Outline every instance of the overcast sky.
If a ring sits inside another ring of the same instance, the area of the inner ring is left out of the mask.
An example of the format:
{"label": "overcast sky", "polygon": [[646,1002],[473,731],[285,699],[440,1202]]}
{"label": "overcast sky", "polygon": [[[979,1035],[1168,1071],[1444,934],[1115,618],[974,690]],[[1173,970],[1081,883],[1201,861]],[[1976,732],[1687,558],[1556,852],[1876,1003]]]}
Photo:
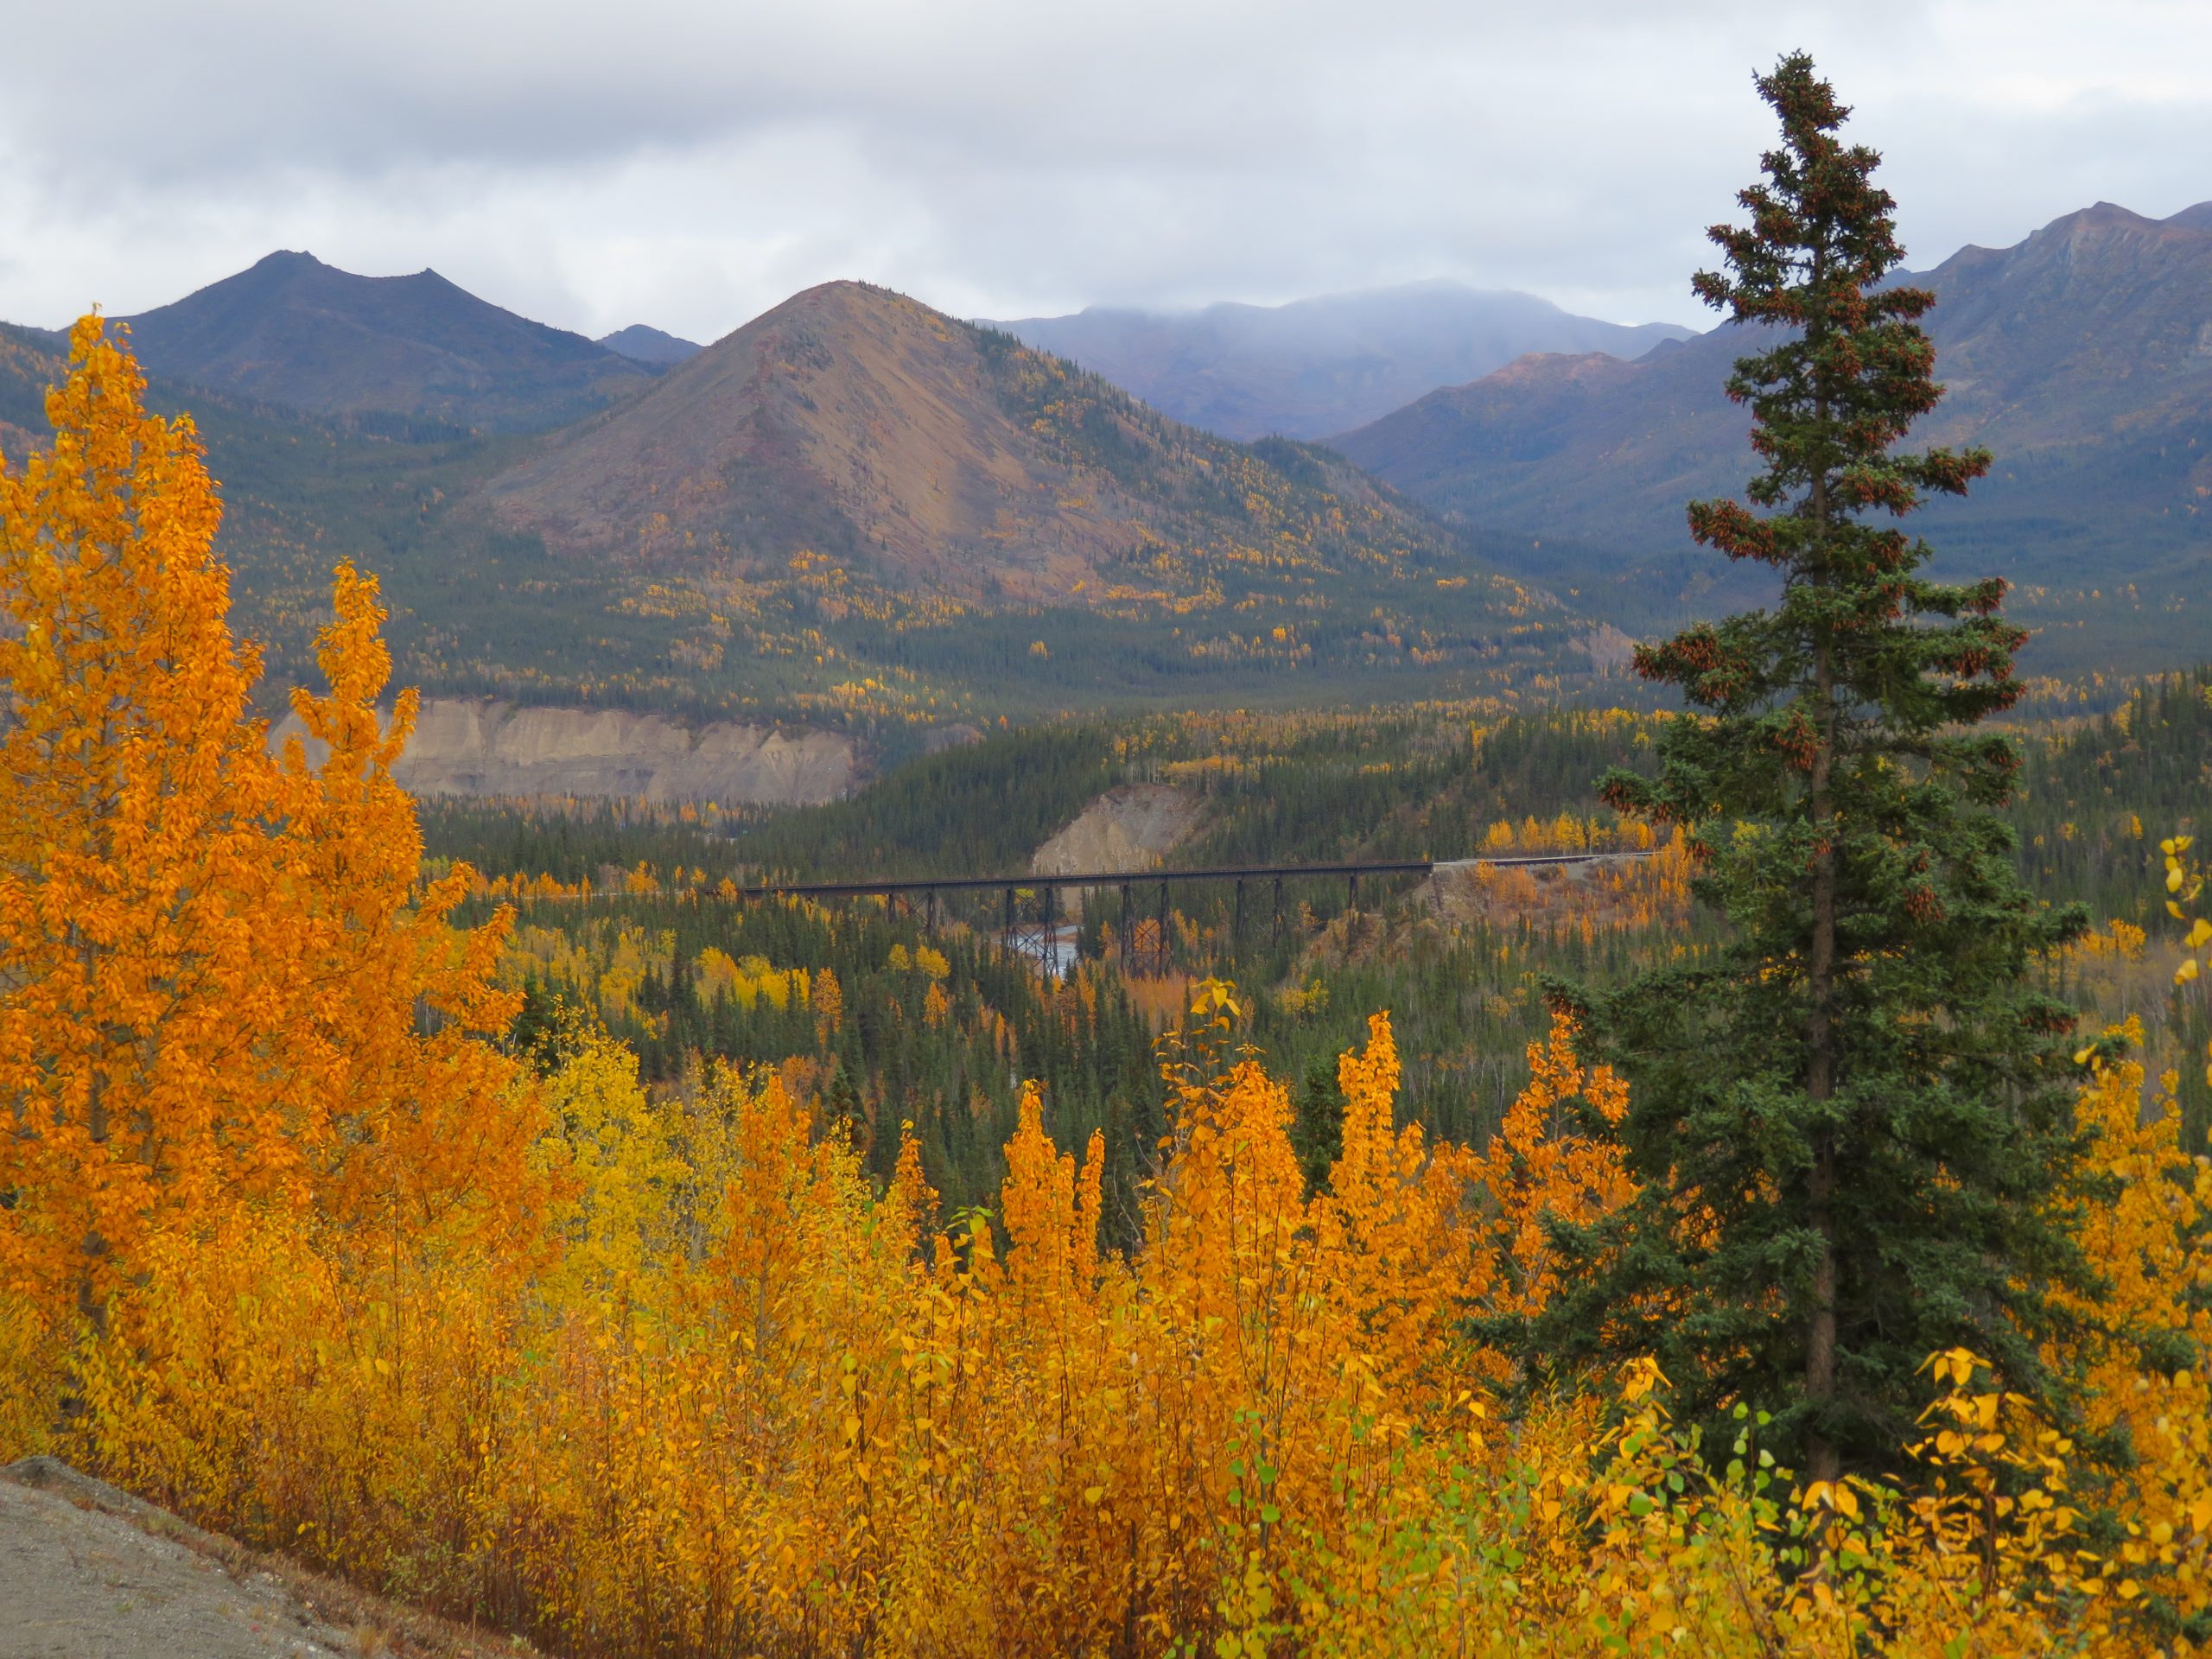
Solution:
{"label": "overcast sky", "polygon": [[343,6],[259,0],[111,0],[98,22],[51,0],[0,0],[0,36],[16,66],[0,107],[0,319],[55,326],[96,302],[118,315],[163,303],[283,246],[370,275],[433,268],[499,305],[594,334],[637,320],[710,340],[810,283],[852,276],[889,284],[961,315],[1023,316],[1105,302],[1170,307],[1224,298],[1266,302],[1428,276],[1529,290],[1610,320],[1707,322],[1686,289],[1707,224],[1726,213],[1771,131],[1749,75],[1803,45],[1857,109],[1853,134],[1883,150],[1913,264],[1930,266],[1963,244],[2009,245],[2052,218],[2102,198],[2158,217],[2212,196],[2212,4],[2203,0],[1853,0],[1847,5],[1757,0],[384,0]]}

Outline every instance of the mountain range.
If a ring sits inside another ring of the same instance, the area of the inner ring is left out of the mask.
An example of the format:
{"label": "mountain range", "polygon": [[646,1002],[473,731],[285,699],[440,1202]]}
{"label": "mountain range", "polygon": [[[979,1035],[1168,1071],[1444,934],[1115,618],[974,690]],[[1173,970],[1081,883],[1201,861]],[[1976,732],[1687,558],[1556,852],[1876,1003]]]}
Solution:
{"label": "mountain range", "polygon": [[[1688,499],[1738,490],[1751,470],[1745,416],[1721,395],[1732,359],[1758,342],[1729,327],[1684,340],[1609,336],[1633,358],[1584,351],[1530,354],[1346,431],[1327,447],[1285,436],[1243,442],[1173,418],[1097,371],[879,287],[840,282],[807,290],[705,348],[638,325],[598,342],[506,313],[434,275],[362,278],[289,252],[129,322],[157,408],[192,410],[226,495],[222,552],[237,574],[240,626],[266,642],[274,685],[302,677],[333,563],[347,556],[384,577],[400,677],[429,691],[822,724],[894,736],[978,717],[1114,705],[1542,694],[1619,660],[1625,640],[1758,592],[1681,529]],[[1940,297],[1928,321],[1950,395],[1917,437],[1991,444],[1998,467],[1970,498],[1923,514],[1943,569],[2012,576],[2016,613],[2039,632],[2029,672],[2073,675],[2169,664],[2212,650],[2212,205],[2156,222],[2101,204],[2003,250],[1966,249],[1921,277]],[[60,335],[0,325],[0,453],[42,440],[42,387],[61,371]],[[1269,372],[1295,385],[1320,334],[1300,325]],[[1424,291],[1453,316],[1467,296]]]}
{"label": "mountain range", "polygon": [[[222,552],[236,573],[242,627],[266,641],[275,683],[301,674],[333,563],[349,556],[384,578],[399,676],[429,690],[903,731],[1000,714],[1123,703],[1511,690],[1534,675],[1592,666],[1567,608],[1488,564],[1471,534],[1446,527],[1330,452],[1280,438],[1247,446],[1173,422],[1093,374],[883,289],[848,282],[809,289],[716,343],[658,371],[493,308],[435,277],[361,279],[290,254],[132,323],[157,407],[192,410],[226,495]],[[61,372],[54,334],[0,330],[0,447],[38,438],[41,386]],[[563,400],[598,406],[543,430]]]}
{"label": "mountain range", "polygon": [[1536,296],[1439,281],[1317,297],[1274,307],[1224,302],[1183,313],[1092,307],[1072,315],[1030,318],[993,324],[1036,348],[1079,363],[1178,420],[1243,440],[1274,434],[1316,439],[1371,421],[1435,389],[1478,378],[1529,353],[1602,353],[1630,359],[1693,331],[1667,323],[1625,326],[1573,315]]}
{"label": "mountain range", "polygon": [[[1938,569],[2006,573],[2036,626],[2099,638],[2164,627],[2205,639],[2212,606],[2212,202],[2157,221],[2103,202],[2053,222],[2008,249],[1966,248],[1927,272],[1899,276],[1936,294],[1926,319],[1946,397],[1914,431],[1913,442],[1989,447],[1996,466],[1964,501],[1941,500],[1915,518],[1938,550]],[[1590,353],[1530,356],[1466,385],[1444,390],[1330,441],[1338,450],[1449,518],[1493,531],[1508,568],[1577,589],[1602,612],[1630,619],[1710,606],[1713,556],[1692,549],[1683,518],[1689,499],[1739,492],[1752,470],[1746,414],[1722,393],[1733,359],[1762,342],[1732,325],[1630,360]]]}

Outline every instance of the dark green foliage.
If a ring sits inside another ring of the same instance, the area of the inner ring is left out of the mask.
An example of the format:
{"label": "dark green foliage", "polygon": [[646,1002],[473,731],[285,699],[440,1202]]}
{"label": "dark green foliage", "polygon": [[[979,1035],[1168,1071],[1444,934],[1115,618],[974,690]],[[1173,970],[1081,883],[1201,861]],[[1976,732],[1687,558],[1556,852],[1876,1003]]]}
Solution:
{"label": "dark green foliage", "polygon": [[[1037,844],[1114,784],[1168,778],[1203,798],[1201,827],[1167,861],[1180,866],[1478,851],[1489,824],[1586,806],[1588,776],[1607,765],[1649,764],[1660,721],[1563,711],[1486,722],[1478,743],[1452,712],[1399,709],[1344,717],[1073,722],[1007,732],[893,768],[852,798],[824,807],[761,810],[728,830],[618,802],[565,812],[435,798],[418,809],[432,854],[467,859],[485,872],[599,880],[607,865],[752,880],[764,867],[812,877],[1020,871]],[[1300,1080],[1300,1148],[1311,1174],[1325,1175],[1338,1055],[1363,1041],[1366,1016],[1389,1009],[1406,1064],[1400,1116],[1442,1140],[1482,1143],[1527,1078],[1523,1046],[1544,1031],[1539,977],[1548,972],[1609,987],[1685,948],[1704,961],[1726,918],[1666,912],[1584,936],[1572,915],[1440,925],[1406,903],[1414,882],[1363,883],[1360,915],[1348,917],[1343,881],[1287,881],[1281,937],[1266,884],[1248,890],[1245,933],[1232,939],[1233,890],[1222,884],[1171,888],[1173,910],[1197,927],[1175,950],[1171,983],[1217,971],[1236,980],[1255,1008],[1248,1035],[1279,1076]],[[1147,1051],[1111,1017],[1055,1028],[1039,1011],[1052,993],[1025,969],[1001,974],[975,932],[952,958],[953,1030],[919,1033],[887,1010],[918,988],[860,947],[865,933],[810,925],[766,936],[721,918],[712,903],[683,924],[687,965],[704,943],[762,950],[779,968],[836,968],[852,1019],[827,1052],[866,1126],[910,1117],[929,1127],[932,1179],[965,1201],[990,1205],[1018,1076],[1048,1075],[1048,1115],[1063,1149],[1079,1154],[1091,1127],[1103,1129],[1123,1195],[1154,1155],[1160,1098]],[[2157,931],[2162,918],[2156,837],[2201,810],[2212,759],[2212,718],[2201,672],[2145,689],[2120,714],[2064,732],[2031,734],[2011,821],[2020,828],[2023,864],[2049,889]],[[678,1075],[690,1051],[768,1058],[817,1052],[813,1025],[758,1009],[745,1020],[700,1021],[671,1009],[666,1030],[626,1026],[663,1082]],[[2157,1060],[2202,1007],[2170,1002],[2165,974],[2154,963],[2083,988],[2104,1016],[2145,1015]],[[1112,890],[1092,895],[1080,932],[1086,969],[1115,982],[1123,914]],[[988,1005],[1035,1045],[981,1065],[974,1027]],[[531,905],[528,923],[566,931],[608,912],[601,901]],[[991,930],[1001,901],[997,893],[939,910],[947,930]],[[921,938],[920,923],[852,901],[884,927],[867,950]],[[662,900],[621,899],[617,914],[660,915]],[[1141,917],[1155,914],[1158,892],[1137,882],[1131,895]],[[677,1010],[698,994],[671,973]],[[1084,1110],[1089,1078],[1109,1079]]]}
{"label": "dark green foliage", "polygon": [[2154,930],[2166,920],[2158,841],[2174,833],[2202,833],[2212,793],[2212,667],[2154,678],[2133,690],[2119,709],[2028,747],[2010,814],[2024,842],[2024,867],[2038,886],[2083,899],[2098,919],[2117,917]]}
{"label": "dark green foliage", "polygon": [[1964,1344],[1994,1363],[2009,1387],[2055,1404],[2063,1389],[2037,1357],[2051,1287],[2082,1274],[2060,1216],[2073,1168],[2071,1012],[2035,987],[2032,963],[2082,930],[2081,914],[2043,908],[2018,880],[2015,836],[1999,815],[2020,766],[2011,742],[1969,728],[2015,701],[2011,656],[2024,635],[1997,615],[2002,583],[1942,586],[1920,575],[1927,545],[1867,514],[1904,515],[1929,491],[1959,493],[1989,465],[1986,454],[1892,448],[1940,395],[1919,318],[1933,296],[1881,282],[1898,262],[1889,196],[1871,182],[1876,154],[1836,140],[1845,113],[1802,54],[1758,82],[1784,129],[1762,183],[1741,194],[1751,225],[1714,228],[1730,273],[1700,275],[1697,292],[1740,321],[1785,330],[1770,349],[1739,359],[1728,394],[1751,409],[1762,471],[1740,502],[1700,502],[1689,513],[1697,539],[1779,573],[1780,601],[1639,651],[1639,670],[1681,689],[1694,713],[1669,724],[1657,779],[1609,773],[1603,791],[1617,809],[1689,830],[1703,862],[1697,897],[1728,918],[1732,936],[1713,963],[1665,969],[1588,1001],[1592,1044],[1628,1076],[1631,1106],[1622,1133],[1641,1197],[1611,1223],[1566,1238],[1583,1270],[1535,1334],[1535,1351],[1557,1357],[1653,1351],[1700,1416],[1744,1400],[1775,1409],[1781,1441],[1816,1480],[1893,1454],[1925,1395],[1916,1371],[1932,1351]]}
{"label": "dark green foliage", "polygon": [[558,1010],[560,999],[535,976],[530,976],[522,987],[522,1006],[508,1034],[508,1041],[515,1051],[531,1057],[542,1071],[550,1071],[557,1061],[554,1046],[559,1028]]}
{"label": "dark green foliage", "polygon": [[2158,842],[2176,833],[2204,836],[2212,795],[2212,668],[2159,677],[2135,690],[2120,709],[2030,750],[2012,815],[2022,834],[2024,869],[2044,890],[2087,900],[2094,920],[2119,919],[2145,930],[2152,944],[2139,969],[2100,988],[2101,1022],[2141,1017],[2152,1034],[2146,1062],[2153,1075],[2170,1065],[2177,1071],[2183,1147],[2202,1147],[2212,1132],[2212,1087],[2194,1059],[2212,1039],[2212,994],[2204,980],[2177,988],[2170,982],[2171,960],[2156,943],[2171,936]]}
{"label": "dark green foliage", "polygon": [[[628,1008],[609,1012],[593,984],[556,977],[530,982],[524,1018],[542,1018],[555,999],[602,1014],[611,1031],[636,1051],[647,1080],[671,1082],[696,1056],[769,1066],[797,1058],[811,1060],[825,1117],[846,1119],[873,1174],[887,1180],[896,1160],[901,1122],[912,1123],[929,1176],[950,1210],[995,1202],[1021,1083],[1033,1078],[1044,1087],[1047,1127],[1059,1144],[1080,1149],[1094,1128],[1108,1134],[1109,1211],[1119,1246],[1135,1242],[1135,1191],[1162,1123],[1151,1032],[1110,979],[1100,976],[1088,991],[1042,980],[1031,966],[965,929],[931,935],[916,918],[891,916],[880,904],[858,903],[833,911],[789,903],[724,904],[709,899],[627,896],[604,902],[524,901],[518,919],[522,930],[551,929],[580,944],[585,959],[599,962],[619,931],[645,939],[655,958]],[[779,968],[835,973],[843,1008],[832,1029],[805,1003],[741,1002],[701,987],[699,957],[710,946],[739,961],[757,957]],[[930,944],[948,959],[941,1015],[928,1010],[931,976],[912,965],[895,965],[894,945],[910,953]]]}
{"label": "dark green foliage", "polygon": [[1296,1099],[1296,1117],[1292,1134],[1293,1145],[1311,1189],[1325,1185],[1328,1173],[1342,1149],[1342,1131],[1344,1104],[1334,1067],[1325,1058],[1317,1058],[1307,1065]]}
{"label": "dark green foliage", "polygon": [[750,866],[772,879],[832,879],[857,869],[883,878],[916,874],[972,874],[1024,871],[1038,847],[1122,777],[1111,730],[1097,723],[1029,727],[914,760],[899,770],[894,785],[800,813],[770,813],[741,832],[737,844]]}

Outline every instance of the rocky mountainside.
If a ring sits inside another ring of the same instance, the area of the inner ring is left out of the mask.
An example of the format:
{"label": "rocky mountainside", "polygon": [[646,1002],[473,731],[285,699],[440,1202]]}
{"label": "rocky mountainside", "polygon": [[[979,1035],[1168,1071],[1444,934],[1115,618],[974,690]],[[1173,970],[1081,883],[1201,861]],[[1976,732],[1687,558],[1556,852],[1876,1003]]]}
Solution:
{"label": "rocky mountainside", "polygon": [[1243,440],[1274,434],[1315,439],[1380,416],[1436,388],[1471,380],[1530,352],[1603,353],[1631,359],[1691,331],[1670,324],[1623,326],[1571,314],[1535,296],[1439,281],[1325,296],[1273,308],[1224,302],[1184,314],[1092,307],[1078,314],[995,324],[1036,349],[1069,359],[1179,420]]}
{"label": "rocky mountainside", "polygon": [[[617,710],[514,707],[495,700],[433,698],[422,704],[414,734],[391,772],[396,780],[415,796],[607,797],[653,803],[715,802],[722,804],[817,804],[843,796],[855,782],[860,760],[850,739],[828,731],[789,734],[759,727],[722,722],[694,728],[661,716]],[[305,732],[296,715],[288,715],[270,729],[272,747]],[[308,740],[309,760],[320,765],[320,746]]]}
{"label": "rocky mountainside", "polygon": [[1205,818],[1204,798],[1166,783],[1121,783],[1090,803],[1080,813],[1037,849],[1030,866],[1034,874],[1056,875],[1081,874],[1108,871],[1140,871],[1160,867],[1166,855],[1196,832]]}
{"label": "rocky mountainside", "polygon": [[703,349],[696,343],[644,324],[634,324],[601,338],[596,343],[632,360],[651,365],[664,365],[683,361]]}
{"label": "rocky mountainside", "polygon": [[[2146,634],[2154,612],[2181,613],[2167,628],[2211,639],[2212,548],[2212,202],[2157,222],[2107,203],[2063,217],[2008,249],[1967,248],[1914,280],[1940,296],[1927,321],[1948,393],[1915,441],[1987,445],[1997,467],[1965,503],[1937,503],[1919,518],[1951,568],[1999,570],[2025,587],[2023,603],[2048,605],[2050,626],[2083,630],[2081,606],[2125,605]],[[1470,385],[1448,389],[1332,441],[1349,457],[1453,519],[1496,530],[1505,562],[1573,586],[1616,613],[1702,601],[1693,578],[1718,562],[1691,550],[1682,516],[1688,499],[1739,490],[1751,471],[1747,416],[1721,393],[1732,360],[1758,342],[1727,327],[1630,363],[1591,354],[1528,357]],[[2105,621],[2090,616],[2087,632],[2109,639]]]}
{"label": "rocky mountainside", "polygon": [[652,372],[634,359],[573,333],[530,321],[470,295],[432,270],[389,278],[361,276],[330,267],[305,252],[283,251],[168,305],[127,320],[136,353],[149,372],[319,416],[393,414],[509,431],[543,429],[575,419],[646,384]]}

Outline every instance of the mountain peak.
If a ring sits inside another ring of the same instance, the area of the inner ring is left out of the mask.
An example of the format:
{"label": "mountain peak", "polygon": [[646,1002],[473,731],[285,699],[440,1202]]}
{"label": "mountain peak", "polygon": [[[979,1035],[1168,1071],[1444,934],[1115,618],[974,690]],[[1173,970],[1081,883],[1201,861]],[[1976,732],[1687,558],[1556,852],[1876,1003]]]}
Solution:
{"label": "mountain peak", "polygon": [[[650,572],[654,582],[760,594],[797,587],[810,627],[853,616],[912,620],[1036,607],[1185,617],[1281,613],[1303,638],[1313,609],[1352,594],[1364,617],[1382,592],[1459,615],[1460,639],[1491,639],[1498,599],[1484,569],[1474,587],[1452,582],[1469,564],[1453,534],[1410,512],[1327,452],[1274,440],[1249,448],[1179,425],[1075,366],[879,286],[838,281],[804,290],[670,371],[641,397],[563,434],[486,485],[483,503],[506,530],[535,535],[574,568]],[[1287,620],[1268,648],[1293,637]]]}
{"label": "mountain peak", "polygon": [[575,334],[525,319],[473,296],[430,268],[405,276],[366,277],[328,265],[308,252],[280,249],[245,270],[128,321],[138,358],[154,372],[320,415],[391,412],[514,430],[556,425],[590,411],[648,378],[642,366]]}
{"label": "mountain peak", "polygon": [[[1997,466],[1965,502],[1932,502],[1929,519],[1947,569],[2070,590],[2091,572],[2111,591],[2134,575],[2196,587],[2206,543],[2202,507],[2212,473],[2196,435],[2212,394],[2212,204],[2156,221],[2107,201],[2055,219],[2009,248],[1967,248],[1909,280],[1936,296],[1925,323],[1947,395],[1911,434],[1910,442],[1990,448]],[[1333,442],[1339,451],[1430,507],[1460,521],[1541,542],[1541,554],[1507,569],[1623,595],[1628,608],[1710,604],[1710,597],[1681,587],[1687,502],[1740,492],[1756,461],[1745,445],[1747,416],[1724,391],[1743,334],[1726,327],[1598,373],[1591,358],[1531,357],[1465,386],[1435,394]],[[2039,666],[2075,645],[2055,630],[2037,645]],[[1568,577],[1552,563],[1562,546],[1590,550]],[[2164,635],[2171,649],[2200,651],[2208,624],[2190,619],[2191,644]]]}
{"label": "mountain peak", "polygon": [[632,360],[658,366],[671,365],[688,359],[702,349],[697,343],[641,323],[633,324],[600,338],[597,344]]}
{"label": "mountain peak", "polygon": [[2161,221],[2152,219],[2119,204],[2101,200],[2089,207],[2063,216],[2031,233],[2020,245],[2024,247],[2040,242],[2074,241],[2088,235],[2118,233],[2157,232],[2164,228]]}

